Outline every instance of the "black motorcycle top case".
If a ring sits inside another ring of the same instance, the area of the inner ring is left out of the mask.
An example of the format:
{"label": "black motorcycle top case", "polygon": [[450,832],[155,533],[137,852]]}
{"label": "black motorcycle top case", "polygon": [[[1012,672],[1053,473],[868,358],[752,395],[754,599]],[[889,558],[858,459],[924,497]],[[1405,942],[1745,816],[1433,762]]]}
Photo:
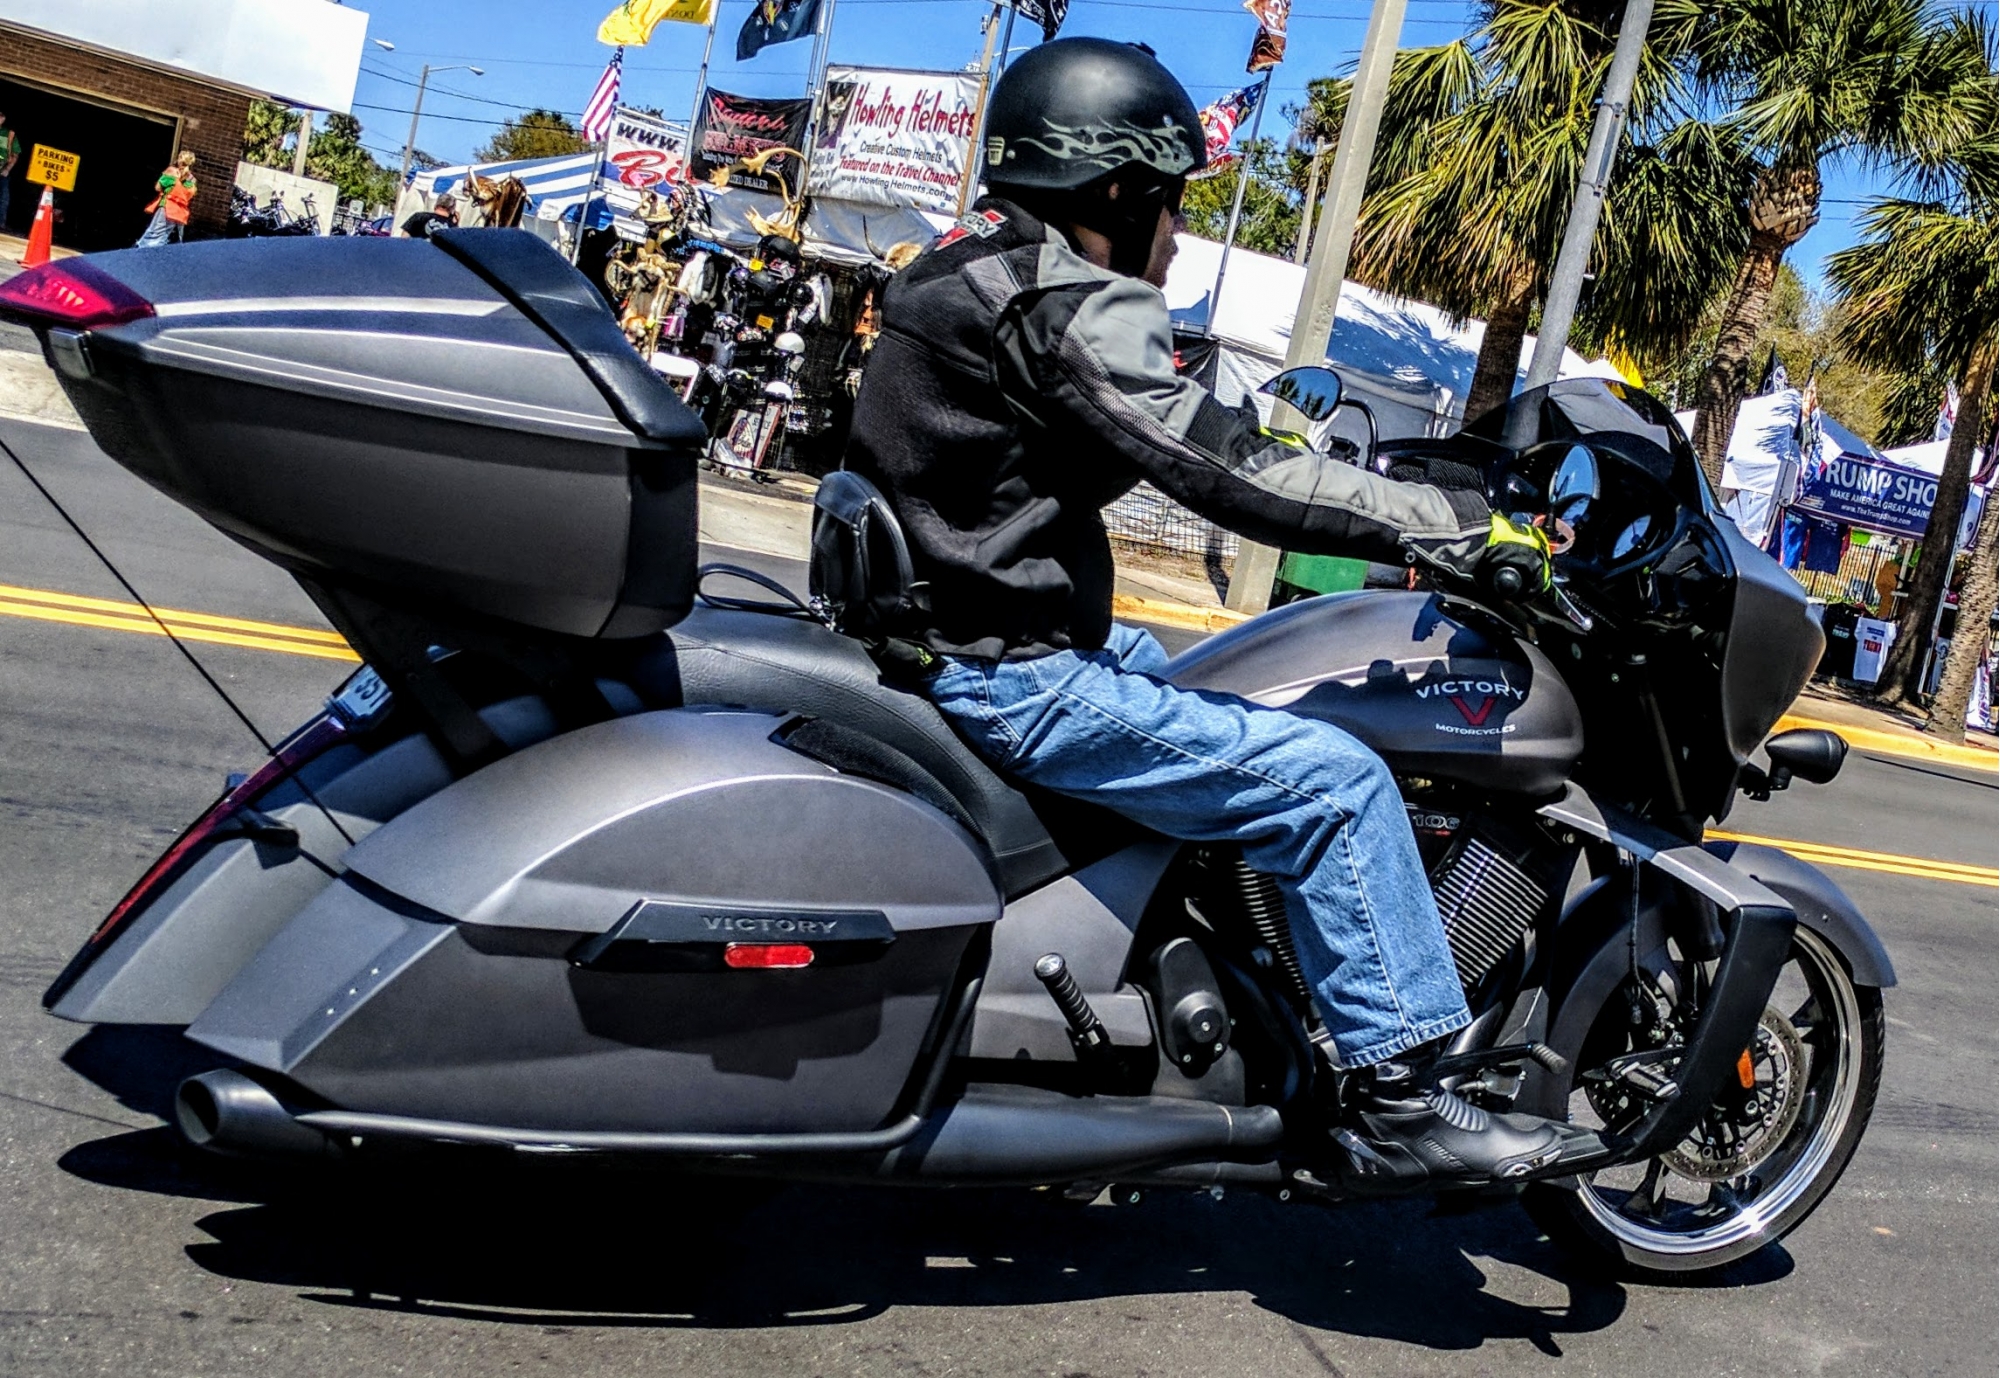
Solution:
{"label": "black motorcycle top case", "polygon": [[81,348],[57,354],[63,385],[94,437],[117,461],[253,549],[300,575],[420,613],[490,619],[512,629],[585,637],[649,635],[683,617],[692,602],[697,551],[695,480],[702,428],[625,344],[602,301],[562,259],[521,231],[468,231],[470,250],[456,254],[427,241],[333,238],[221,242],[92,256],[91,264],[151,302],[154,315],[90,332]]}

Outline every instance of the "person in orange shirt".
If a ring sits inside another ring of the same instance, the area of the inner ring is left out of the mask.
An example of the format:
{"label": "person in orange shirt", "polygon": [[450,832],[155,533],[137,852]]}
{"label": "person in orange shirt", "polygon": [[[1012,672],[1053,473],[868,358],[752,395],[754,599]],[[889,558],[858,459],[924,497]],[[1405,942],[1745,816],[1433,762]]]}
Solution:
{"label": "person in orange shirt", "polygon": [[184,150],[156,181],[156,198],[147,208],[154,216],[148,227],[137,242],[137,248],[161,245],[184,238],[186,226],[190,218],[190,206],[197,189],[194,171],[196,155]]}

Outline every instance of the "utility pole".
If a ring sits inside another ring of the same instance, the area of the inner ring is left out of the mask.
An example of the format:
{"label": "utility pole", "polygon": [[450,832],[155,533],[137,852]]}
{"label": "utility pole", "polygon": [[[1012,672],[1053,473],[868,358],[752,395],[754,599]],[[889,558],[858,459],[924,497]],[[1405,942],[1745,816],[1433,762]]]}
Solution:
{"label": "utility pole", "polygon": [[[1316,232],[1287,349],[1285,368],[1322,363],[1332,328],[1384,105],[1408,0],[1375,0],[1344,118],[1328,188],[1327,204]],[[1234,611],[1254,613],[1267,609],[1279,558],[1277,549],[1246,541],[1240,547],[1224,605]],[[1273,422],[1278,428],[1306,431],[1309,423],[1281,402],[1274,411]]]}
{"label": "utility pole", "polygon": [[484,75],[483,69],[473,65],[457,64],[436,67],[426,63],[422,68],[413,107],[411,124],[402,156],[397,193],[399,198],[408,184],[418,132],[423,102],[429,76],[435,71],[467,70],[477,77]]}
{"label": "utility pole", "polygon": [[298,128],[297,143],[292,170],[294,177],[304,177],[306,173],[307,160],[314,119],[313,112],[309,109],[302,112]]}
{"label": "utility pole", "polygon": [[1653,0],[1627,0],[1614,52],[1585,155],[1583,171],[1570,212],[1542,314],[1542,321],[1525,384],[1530,390],[1556,379],[1582,286],[1610,175],[1615,161],[1654,6]]}
{"label": "utility pole", "polygon": [[1294,262],[1301,266],[1306,264],[1311,242],[1324,156],[1329,150],[1327,145],[1316,141],[1309,166],[1309,175],[1294,252]]}

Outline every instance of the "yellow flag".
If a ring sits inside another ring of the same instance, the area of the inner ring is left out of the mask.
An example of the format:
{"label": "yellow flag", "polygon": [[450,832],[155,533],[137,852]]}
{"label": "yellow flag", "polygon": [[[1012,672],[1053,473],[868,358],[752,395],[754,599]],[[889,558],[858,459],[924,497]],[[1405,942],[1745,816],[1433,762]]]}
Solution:
{"label": "yellow flag", "polygon": [[655,27],[662,22],[679,22],[706,25],[714,21],[717,0],[627,0],[603,20],[597,32],[598,41],[608,45],[641,46],[647,43]]}

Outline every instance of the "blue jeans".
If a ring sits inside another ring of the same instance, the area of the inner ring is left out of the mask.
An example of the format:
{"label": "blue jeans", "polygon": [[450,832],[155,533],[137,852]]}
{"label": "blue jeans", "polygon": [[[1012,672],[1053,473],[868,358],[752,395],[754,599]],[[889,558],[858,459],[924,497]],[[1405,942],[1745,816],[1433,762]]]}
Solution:
{"label": "blue jeans", "polygon": [[184,226],[168,220],[164,205],[155,210],[153,217],[147,228],[134,247],[157,246],[180,240],[184,231]]}
{"label": "blue jeans", "polygon": [[1240,843],[1248,865],[1275,878],[1285,897],[1301,965],[1343,1066],[1374,1064],[1464,1027],[1471,1021],[1443,928],[1394,779],[1379,757],[1341,728],[1217,693],[1178,689],[1154,677],[1168,657],[1152,634],[1115,625],[1106,648],[1006,663],[952,657],[925,682],[928,695],[977,752],[1006,773],[1061,794],[1087,798],[1170,838]]}

